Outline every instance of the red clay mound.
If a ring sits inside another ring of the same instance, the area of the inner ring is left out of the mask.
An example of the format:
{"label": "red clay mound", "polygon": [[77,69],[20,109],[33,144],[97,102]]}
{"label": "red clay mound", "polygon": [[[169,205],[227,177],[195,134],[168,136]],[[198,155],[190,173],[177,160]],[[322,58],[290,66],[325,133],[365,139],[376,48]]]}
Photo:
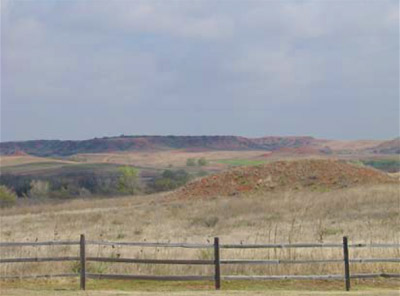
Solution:
{"label": "red clay mound", "polygon": [[220,174],[210,176],[191,182],[177,192],[178,196],[183,198],[190,197],[206,197],[234,195],[249,192],[261,192],[285,189],[307,189],[314,190],[337,189],[352,186],[366,184],[397,183],[395,179],[377,170],[358,166],[335,160],[297,160],[295,161],[279,161],[264,165],[257,166],[236,168]]}

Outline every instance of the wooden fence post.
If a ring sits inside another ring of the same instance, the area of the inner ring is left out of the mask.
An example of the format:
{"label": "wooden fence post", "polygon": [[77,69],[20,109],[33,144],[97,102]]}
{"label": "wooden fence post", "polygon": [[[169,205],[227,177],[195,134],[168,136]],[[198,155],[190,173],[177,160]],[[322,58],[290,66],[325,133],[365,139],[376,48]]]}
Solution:
{"label": "wooden fence post", "polygon": [[219,243],[219,239],[220,238],[216,237],[214,239],[214,251],[215,269],[215,289],[218,290],[220,289],[221,285],[220,280],[221,282],[220,273],[220,252]]}
{"label": "wooden fence post", "polygon": [[350,277],[349,260],[348,241],[347,237],[345,235],[343,238],[343,250],[344,258],[345,276],[345,283],[346,291],[349,291],[350,289]]}
{"label": "wooden fence post", "polygon": [[81,234],[80,239],[80,289],[82,290],[86,290],[86,263],[85,244],[85,235],[83,234]]}

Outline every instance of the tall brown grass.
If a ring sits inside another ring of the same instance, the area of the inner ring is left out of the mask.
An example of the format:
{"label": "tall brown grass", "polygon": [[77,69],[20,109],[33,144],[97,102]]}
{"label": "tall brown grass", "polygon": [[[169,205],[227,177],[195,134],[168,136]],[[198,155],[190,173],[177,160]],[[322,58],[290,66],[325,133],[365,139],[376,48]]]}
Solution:
{"label": "tall brown grass", "polygon": [[[344,235],[348,236],[351,243],[355,242],[366,243],[399,242],[400,191],[398,185],[385,185],[344,189],[328,192],[278,192],[261,195],[222,197],[204,200],[178,200],[170,195],[161,195],[130,197],[102,200],[77,200],[60,204],[30,206],[1,210],[1,241],[79,240],[79,234],[85,233],[88,240],[186,242],[211,243],[214,236],[219,236],[222,243],[256,243],[341,242]],[[213,258],[212,250],[194,250],[190,249],[88,246],[88,255],[109,257],[182,259],[186,258],[203,259]],[[288,249],[236,250],[222,249],[221,259],[342,259],[342,249]],[[343,274],[343,264],[298,264],[294,265],[272,265],[256,266],[222,265],[222,274]],[[89,271],[99,273],[165,274],[213,274],[212,266],[186,266],[97,263],[92,262],[87,265]],[[18,263],[1,265],[1,274],[13,275],[70,272],[77,271],[77,264],[70,262],[54,263]],[[2,248],[1,257],[71,256],[78,255],[78,246],[47,246],[43,247]],[[365,249],[350,249],[350,258],[400,258],[400,249]],[[351,272],[399,272],[398,264],[351,264]]]}

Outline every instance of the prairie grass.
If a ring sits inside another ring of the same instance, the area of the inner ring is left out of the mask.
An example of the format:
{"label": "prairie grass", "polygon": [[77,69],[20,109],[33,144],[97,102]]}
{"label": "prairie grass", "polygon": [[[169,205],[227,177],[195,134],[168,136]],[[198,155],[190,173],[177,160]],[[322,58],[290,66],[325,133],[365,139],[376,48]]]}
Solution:
{"label": "prairie grass", "polygon": [[[400,194],[398,185],[367,186],[326,192],[280,192],[247,196],[220,197],[211,199],[179,200],[172,194],[165,194],[97,200],[76,200],[59,204],[28,206],[1,210],[1,241],[77,240],[82,232],[89,240],[180,242],[212,243],[213,237],[219,236],[222,244],[233,243],[271,243],[326,242],[341,243],[343,235],[348,235],[350,243],[399,243],[399,210]],[[213,255],[210,249],[149,248],[110,246],[88,246],[88,256],[165,259],[210,259]],[[342,259],[342,253],[340,249],[221,249],[221,259]],[[222,265],[222,275],[339,274],[343,273],[343,264],[305,264],[283,265]],[[146,264],[106,263],[88,262],[88,271],[96,273],[128,273],[135,274],[208,275],[213,274],[213,266],[150,265]],[[14,275],[77,272],[78,266],[73,262],[53,263],[18,263],[1,265],[1,274]],[[21,257],[77,256],[79,251],[77,246],[47,246],[43,247],[1,248],[1,258]],[[350,258],[400,258],[400,249],[364,249],[350,249]],[[400,273],[398,263],[355,264],[351,265],[351,273],[378,272]]]}

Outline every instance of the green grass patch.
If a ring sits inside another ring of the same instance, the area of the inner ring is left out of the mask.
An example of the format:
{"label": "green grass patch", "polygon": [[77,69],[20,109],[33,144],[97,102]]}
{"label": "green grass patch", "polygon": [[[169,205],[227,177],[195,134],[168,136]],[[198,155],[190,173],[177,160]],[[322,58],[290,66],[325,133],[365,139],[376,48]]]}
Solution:
{"label": "green grass patch", "polygon": [[2,167],[2,174],[30,174],[32,173],[45,174],[75,173],[86,172],[117,172],[119,167],[122,165],[115,164],[97,163],[92,163],[72,164],[68,164],[57,162],[39,162],[37,163],[33,163],[11,166]]}
{"label": "green grass patch", "polygon": [[241,159],[225,159],[223,160],[217,160],[218,163],[225,164],[232,166],[253,166],[260,165],[266,163],[266,161],[262,160]]}
{"label": "green grass patch", "polygon": [[382,170],[386,172],[399,172],[400,170],[400,159],[377,159],[375,160],[364,160],[361,162],[365,165],[373,167],[377,169]]}

